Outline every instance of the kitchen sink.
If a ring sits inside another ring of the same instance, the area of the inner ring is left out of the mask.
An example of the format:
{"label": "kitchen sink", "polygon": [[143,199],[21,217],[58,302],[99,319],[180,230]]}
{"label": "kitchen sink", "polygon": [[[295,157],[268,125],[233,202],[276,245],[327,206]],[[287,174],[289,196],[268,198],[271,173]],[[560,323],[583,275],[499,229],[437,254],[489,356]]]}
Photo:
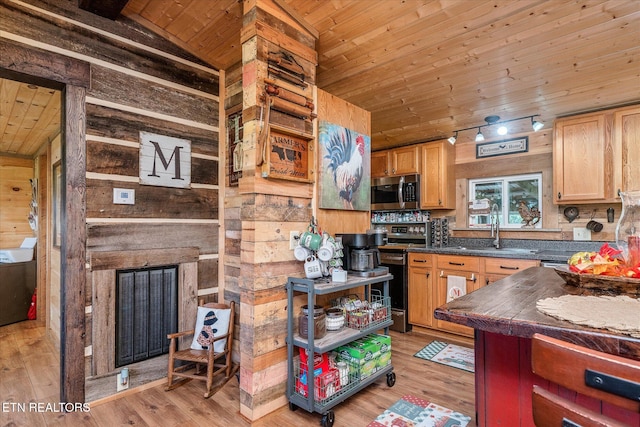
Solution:
{"label": "kitchen sink", "polygon": [[459,246],[455,249],[462,251],[471,251],[469,252],[477,251],[488,252],[486,251],[493,252],[518,253],[526,253],[533,254],[538,253],[538,250],[533,249],[521,248],[505,248],[483,247]]}

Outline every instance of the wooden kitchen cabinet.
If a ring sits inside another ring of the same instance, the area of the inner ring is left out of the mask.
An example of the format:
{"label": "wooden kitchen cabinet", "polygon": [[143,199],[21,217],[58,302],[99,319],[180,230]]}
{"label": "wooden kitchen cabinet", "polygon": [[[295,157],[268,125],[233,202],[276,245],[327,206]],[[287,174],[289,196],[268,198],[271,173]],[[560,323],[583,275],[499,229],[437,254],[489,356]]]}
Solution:
{"label": "wooden kitchen cabinet", "polygon": [[425,253],[409,253],[408,260],[409,265],[408,282],[408,320],[410,324],[431,328],[435,322],[433,315],[434,307],[433,302],[434,288],[433,259],[434,255]]}
{"label": "wooden kitchen cabinet", "polygon": [[455,152],[454,147],[445,140],[422,144],[420,153],[422,166],[420,171],[421,177],[421,208],[426,209],[454,209],[456,201],[455,198],[455,179],[454,172]]}
{"label": "wooden kitchen cabinet", "polygon": [[[434,305],[436,307],[443,305],[447,302],[447,283],[449,275],[461,276],[466,278],[466,293],[470,293],[484,285],[484,278],[481,272],[481,258],[469,256],[443,255],[437,255],[436,269],[438,275],[436,279],[436,289]],[[438,319],[435,319],[435,326],[441,330],[471,337],[473,336],[473,329],[466,326]]]}
{"label": "wooden kitchen cabinet", "polygon": [[380,151],[372,152],[370,157],[371,161],[371,177],[373,178],[389,176],[390,166],[390,153],[388,149],[384,151]]}
{"label": "wooden kitchen cabinet", "polygon": [[640,106],[636,106],[631,107],[616,109],[614,113],[613,136],[613,144],[616,149],[619,149],[620,155],[614,157],[614,171],[621,171],[615,186],[622,191],[627,191],[640,190]]}
{"label": "wooden kitchen cabinet", "polygon": [[636,105],[558,119],[554,125],[553,160],[554,202],[558,204],[579,203],[620,203],[619,192],[640,189],[640,170],[637,166],[640,159],[640,106]]}
{"label": "wooden kitchen cabinet", "polygon": [[414,145],[371,153],[371,178],[379,177],[403,175],[414,174],[419,173],[419,146]]}
{"label": "wooden kitchen cabinet", "polygon": [[485,274],[485,279],[484,286],[511,275],[531,267],[539,266],[539,261],[537,260],[511,259],[503,258],[484,258]]}
{"label": "wooden kitchen cabinet", "polygon": [[613,162],[612,140],[606,128],[611,127],[611,123],[607,123],[607,115],[603,113],[596,113],[557,119],[554,124],[553,157],[553,170],[554,202],[559,203],[601,202],[612,198],[613,178],[610,168]]}

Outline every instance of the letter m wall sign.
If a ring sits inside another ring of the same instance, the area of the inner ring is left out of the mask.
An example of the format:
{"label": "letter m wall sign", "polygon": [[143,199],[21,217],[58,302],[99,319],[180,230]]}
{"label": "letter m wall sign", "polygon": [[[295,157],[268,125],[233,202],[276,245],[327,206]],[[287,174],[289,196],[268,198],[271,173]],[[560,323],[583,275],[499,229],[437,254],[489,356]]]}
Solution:
{"label": "letter m wall sign", "polygon": [[140,165],[140,183],[146,185],[182,188],[190,188],[191,182],[191,142],[188,140],[145,132],[140,132],[140,153],[139,157]]}

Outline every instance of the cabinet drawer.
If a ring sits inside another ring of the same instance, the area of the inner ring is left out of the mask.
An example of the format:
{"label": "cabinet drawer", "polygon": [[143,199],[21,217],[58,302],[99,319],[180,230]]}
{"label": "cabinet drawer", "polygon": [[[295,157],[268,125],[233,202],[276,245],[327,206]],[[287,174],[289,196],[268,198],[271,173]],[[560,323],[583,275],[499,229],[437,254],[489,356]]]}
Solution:
{"label": "cabinet drawer", "polygon": [[408,260],[410,267],[415,267],[419,268],[430,267],[433,265],[433,255],[428,253],[409,253]]}
{"label": "cabinet drawer", "polygon": [[494,273],[504,275],[510,275],[531,267],[538,266],[539,261],[535,260],[512,259],[502,258],[485,258],[485,269],[486,273]]}
{"label": "cabinet drawer", "polygon": [[449,255],[437,255],[437,268],[440,269],[456,270],[460,271],[479,272],[480,270],[480,263],[478,257],[465,256]]}

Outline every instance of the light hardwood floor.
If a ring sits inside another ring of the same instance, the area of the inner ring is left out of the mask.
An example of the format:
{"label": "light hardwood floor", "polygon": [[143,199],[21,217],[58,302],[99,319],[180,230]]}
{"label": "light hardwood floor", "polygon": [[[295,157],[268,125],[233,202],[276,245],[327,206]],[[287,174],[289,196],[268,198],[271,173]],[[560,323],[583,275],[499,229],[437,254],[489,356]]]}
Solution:
{"label": "light hardwood floor", "polygon": [[[42,412],[47,403],[59,402],[58,352],[44,334],[44,326],[37,321],[28,321],[0,327],[0,413],[0,426],[98,426],[111,427],[119,425],[156,426],[240,426],[275,427],[320,425],[321,414],[308,412],[300,408],[293,412],[286,406],[252,423],[239,414],[239,386],[236,378],[232,378],[210,399],[202,399],[203,383],[193,382],[170,392],[164,392],[164,384],[97,403],[90,403],[88,412],[63,413],[57,412]],[[397,381],[393,387],[388,387],[384,377],[335,407],[335,427],[364,427],[405,394],[411,394],[444,406],[472,417],[471,426],[475,425],[474,404],[474,377],[472,373],[431,362],[412,356],[436,337],[416,332],[402,334],[391,331],[392,341],[392,362]],[[29,403],[41,405],[40,411],[29,411]],[[25,412],[19,410],[18,404],[25,404]],[[469,345],[469,341],[451,341]]]}

